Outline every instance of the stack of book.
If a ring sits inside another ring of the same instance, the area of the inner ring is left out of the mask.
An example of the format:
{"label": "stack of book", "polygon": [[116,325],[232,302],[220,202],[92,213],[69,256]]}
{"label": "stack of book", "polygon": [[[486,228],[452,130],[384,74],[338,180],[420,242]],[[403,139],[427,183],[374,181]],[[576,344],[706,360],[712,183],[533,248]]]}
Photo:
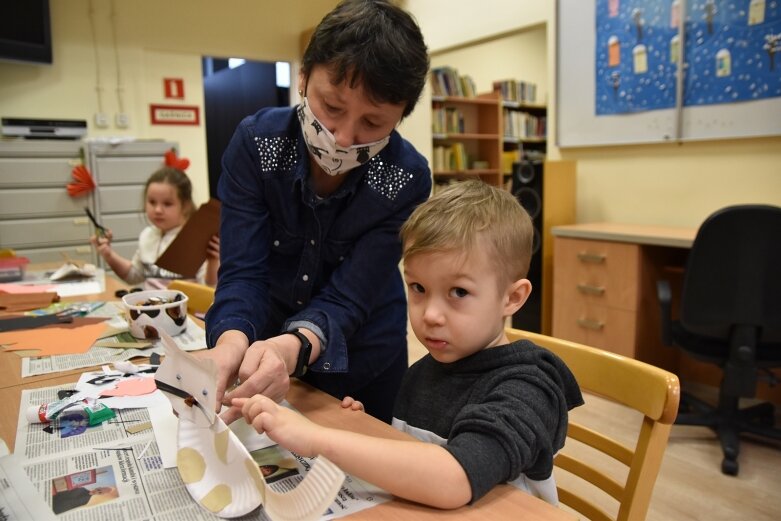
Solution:
{"label": "stack of book", "polygon": [[433,163],[433,168],[434,172],[452,171],[463,171],[468,168],[469,158],[464,147],[463,143],[454,143],[449,146],[434,146]]}
{"label": "stack of book", "polygon": [[493,90],[500,92],[504,101],[533,104],[536,103],[536,84],[531,83],[518,80],[509,79],[507,80],[498,80],[493,82]]}
{"label": "stack of book", "polygon": [[441,135],[464,132],[464,117],[461,111],[454,107],[444,107],[435,105],[432,114],[432,131],[434,135]]}
{"label": "stack of book", "polygon": [[431,73],[432,95],[435,97],[466,97],[470,98],[476,96],[476,88],[473,80],[469,75],[459,76],[457,69],[447,66],[431,68]]}
{"label": "stack of book", "polygon": [[536,116],[532,114],[515,110],[510,110],[504,109],[503,114],[504,128],[503,133],[505,137],[515,139],[545,139],[546,135],[546,116]]}

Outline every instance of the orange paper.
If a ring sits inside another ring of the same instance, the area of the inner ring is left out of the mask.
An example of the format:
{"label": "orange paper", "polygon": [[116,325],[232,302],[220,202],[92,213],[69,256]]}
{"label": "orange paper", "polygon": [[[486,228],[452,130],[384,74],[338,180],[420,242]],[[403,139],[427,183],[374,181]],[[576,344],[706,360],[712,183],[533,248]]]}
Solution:
{"label": "orange paper", "polygon": [[0,333],[0,345],[5,345],[5,351],[36,350],[35,356],[43,356],[73,354],[82,354],[88,351],[95,341],[102,336],[106,328],[105,319],[87,318],[75,318],[72,324],[67,324],[47,326],[29,330],[22,330]]}
{"label": "orange paper", "polygon": [[47,292],[25,293],[16,294],[0,292],[0,310],[12,312],[26,311],[46,307],[54,302],[59,302],[59,296],[57,293]]}

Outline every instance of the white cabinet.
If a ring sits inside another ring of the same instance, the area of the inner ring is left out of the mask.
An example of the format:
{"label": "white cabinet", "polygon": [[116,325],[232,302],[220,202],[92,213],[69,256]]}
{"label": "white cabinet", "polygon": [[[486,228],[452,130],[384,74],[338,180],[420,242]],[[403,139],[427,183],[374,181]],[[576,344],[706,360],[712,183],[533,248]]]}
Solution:
{"label": "white cabinet", "polygon": [[89,244],[91,228],[83,207],[94,208],[94,194],[75,199],[69,197],[65,187],[71,180],[71,169],[80,163],[83,144],[77,141],[15,141],[0,141],[0,248],[13,248],[18,255],[27,257],[33,262],[61,262],[64,255],[74,259],[94,262],[96,258]]}
{"label": "white cabinet", "polygon": [[[148,177],[164,164],[164,153],[177,143],[161,141],[138,141],[115,144],[48,140],[0,141],[0,248],[13,248],[18,255],[29,257],[32,262],[61,262],[64,257],[96,263],[100,260],[89,244],[89,236],[95,232],[84,211],[84,207],[89,207],[101,223],[112,230],[114,237],[114,250],[129,259],[136,250],[138,235],[147,224],[143,209],[143,189]],[[70,198],[65,187],[71,180],[72,168],[81,163],[82,159],[99,186],[92,194],[77,198]]]}

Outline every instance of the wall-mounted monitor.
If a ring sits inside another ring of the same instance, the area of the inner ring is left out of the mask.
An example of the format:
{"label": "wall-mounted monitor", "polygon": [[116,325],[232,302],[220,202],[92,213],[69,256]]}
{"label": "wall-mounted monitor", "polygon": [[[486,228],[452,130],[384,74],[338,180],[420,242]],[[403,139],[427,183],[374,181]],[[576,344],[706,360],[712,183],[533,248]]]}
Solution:
{"label": "wall-mounted monitor", "polygon": [[0,60],[7,60],[19,62],[47,64],[52,64],[52,50],[49,0],[1,0],[0,5]]}

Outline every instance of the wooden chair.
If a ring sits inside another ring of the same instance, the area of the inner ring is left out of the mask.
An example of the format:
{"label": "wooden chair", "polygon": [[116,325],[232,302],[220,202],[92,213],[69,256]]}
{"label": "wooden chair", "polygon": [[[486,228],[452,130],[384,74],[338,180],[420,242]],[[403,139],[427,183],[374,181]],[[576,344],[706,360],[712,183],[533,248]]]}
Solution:
{"label": "wooden chair", "polygon": [[215,289],[210,286],[190,281],[175,279],[167,287],[167,289],[180,291],[186,294],[189,298],[188,305],[188,312],[192,314],[198,313],[202,314],[206,312],[214,301]]}
{"label": "wooden chair", "polygon": [[[559,501],[593,521],[633,521],[645,519],[672,425],[677,414],[680,388],[677,376],[662,369],[617,354],[583,345],[534,333],[508,328],[507,333],[510,340],[526,339],[553,352],[565,362],[574,374],[582,390],[639,411],[643,415],[635,446],[628,446],[605,433],[600,433],[571,420],[568,429],[568,444],[557,456],[555,460]],[[595,502],[594,486],[618,502],[617,516],[611,517],[603,507],[606,501]],[[595,457],[582,457],[592,449],[601,453],[599,463]],[[559,479],[560,469],[568,472],[567,480]]]}

